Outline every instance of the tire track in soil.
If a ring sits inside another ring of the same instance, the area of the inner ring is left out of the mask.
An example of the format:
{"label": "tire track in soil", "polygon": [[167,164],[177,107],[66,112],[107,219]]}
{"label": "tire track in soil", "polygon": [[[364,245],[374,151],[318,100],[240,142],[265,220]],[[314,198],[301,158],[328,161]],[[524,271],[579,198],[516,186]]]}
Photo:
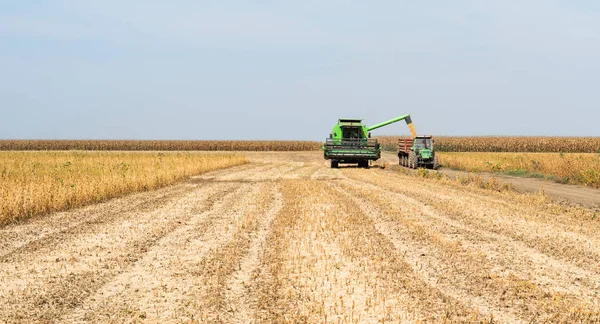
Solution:
{"label": "tire track in soil", "polygon": [[277,179],[281,179],[284,174],[294,171],[298,169],[296,162],[290,162],[286,163],[280,163],[275,165],[275,167],[269,169],[263,172],[259,172],[245,179],[251,182],[258,182],[267,180],[272,181]]}
{"label": "tire track in soil", "polygon": [[[522,323],[515,316],[499,307],[494,307],[480,296],[476,296],[470,291],[457,287],[456,282],[448,282],[445,272],[452,265],[444,265],[442,260],[447,259],[449,255],[427,248],[423,242],[417,242],[411,237],[401,237],[402,229],[405,225],[384,216],[378,208],[380,201],[369,201],[358,195],[360,190],[364,190],[364,187],[353,187],[350,193],[347,186],[336,184],[335,188],[342,194],[359,206],[362,211],[373,219],[377,231],[390,240],[398,252],[407,263],[413,265],[412,270],[425,282],[434,289],[438,289],[447,295],[466,304],[484,314],[506,323]],[[396,198],[393,203],[403,203],[405,202]]]}
{"label": "tire track in soil", "polygon": [[[452,201],[459,197],[463,200],[476,201],[476,202],[484,200],[486,204],[491,204],[499,209],[513,210],[516,213],[523,213],[528,215],[528,221],[544,224],[551,223],[553,229],[559,229],[564,232],[574,232],[578,234],[582,234],[588,237],[595,237],[600,229],[600,223],[586,222],[582,220],[581,215],[574,216],[563,212],[565,210],[563,206],[554,205],[555,207],[550,214],[549,209],[532,211],[531,209],[530,202],[523,199],[524,195],[516,196],[505,196],[498,197],[498,193],[491,191],[483,191],[479,188],[472,188],[467,186],[463,186],[456,188],[446,186],[444,192],[435,191],[436,200]],[[439,183],[427,182],[421,182],[417,191],[421,191],[425,185],[433,191],[439,186]],[[546,199],[542,196],[533,196],[534,199]],[[406,187],[402,189],[410,192],[412,187]],[[557,212],[556,207],[559,207]]]}
{"label": "tire track in soil", "polygon": [[190,210],[199,204],[209,203],[218,196],[236,190],[232,184],[216,187],[198,188],[176,201],[168,203],[160,208],[149,212],[136,213],[121,223],[115,222],[110,226],[106,224],[95,224],[88,230],[65,238],[64,242],[47,247],[47,251],[37,250],[33,253],[23,253],[18,256],[19,262],[0,263],[0,278],[2,295],[0,317],[20,321],[53,321],[68,310],[83,304],[88,297],[120,273],[124,272],[147,253],[148,249],[177,228],[189,217]]}
{"label": "tire track in soil", "polygon": [[[516,214],[527,214],[527,221],[543,224],[551,224],[552,229],[558,229],[562,232],[574,232],[577,234],[582,234],[588,238],[597,239],[597,234],[600,229],[600,223],[589,221],[590,216],[587,221],[583,220],[581,213],[587,209],[589,213],[590,209],[579,207],[579,213],[568,213],[568,208],[557,204],[553,204],[551,209],[549,206],[540,206],[539,203],[535,205],[540,210],[533,210],[534,206],[531,205],[532,200],[542,200],[547,203],[546,197],[538,195],[503,195],[497,192],[488,190],[483,191],[479,188],[466,186],[444,186],[444,191],[434,191],[441,184],[429,181],[421,181],[415,194],[420,191],[426,186],[435,192],[435,200],[452,201],[459,197],[463,200],[471,202],[479,202],[483,201],[487,204],[493,205],[497,209],[511,210]],[[407,193],[413,191],[411,186],[406,186],[401,189]],[[389,177],[398,179],[399,174],[388,173]],[[413,184],[416,178],[408,178]],[[374,176],[379,178],[383,175],[380,173]],[[474,203],[473,206],[477,206],[480,204]]]}
{"label": "tire track in soil", "polygon": [[[422,216],[419,220],[427,224],[429,228],[434,228],[444,235],[451,238],[466,248],[479,251],[487,256],[488,261],[494,263],[494,272],[504,276],[514,274],[522,278],[529,278],[532,282],[541,287],[547,287],[562,293],[581,295],[588,301],[600,300],[600,276],[596,273],[580,268],[575,265],[539,252],[523,243],[506,236],[498,234],[482,229],[477,229],[455,220],[421,201],[402,194],[386,190],[368,183],[356,181],[352,186],[355,190],[367,188],[374,192],[378,192],[383,197],[388,197],[387,201],[400,201],[405,205],[418,209]],[[356,180],[348,180],[352,183]]]}
{"label": "tire track in soil", "polygon": [[237,181],[242,180],[248,181],[257,175],[264,175],[268,176],[273,170],[281,167],[284,163],[275,164],[273,163],[252,163],[246,164],[250,167],[249,169],[235,170],[220,170],[194,177],[191,179],[212,180],[217,180],[222,182],[226,182],[228,181],[233,182]]}
{"label": "tire track in soil", "polygon": [[[250,234],[257,230],[263,214],[257,213],[266,207],[262,200],[270,200],[268,196],[256,198],[257,191],[266,192],[270,182],[249,183],[245,180],[248,176],[243,172],[235,175],[227,174],[222,177],[211,178],[210,183],[222,183],[236,185],[234,178],[240,178],[239,189],[196,218],[203,218],[202,223],[194,226],[184,226],[163,239],[152,249],[153,257],[149,253],[130,270],[122,274],[105,286],[91,298],[92,304],[81,307],[68,317],[69,321],[99,321],[129,320],[139,315],[152,321],[214,319],[224,313],[220,306],[224,304],[222,289],[223,278],[228,276],[227,268],[232,274],[250,243]],[[280,169],[288,167],[285,165],[278,165],[268,174],[276,179],[281,175]],[[167,303],[160,298],[168,296],[180,296],[176,301]],[[227,178],[226,182],[220,182],[223,177]],[[156,282],[161,282],[161,287],[157,286]],[[213,302],[205,304],[209,299]],[[151,291],[154,297],[149,297]]]}
{"label": "tire track in soil", "polygon": [[0,228],[0,262],[7,262],[11,255],[36,250],[58,241],[62,238],[76,232],[79,228],[99,222],[108,222],[107,217],[118,218],[121,214],[133,212],[137,210],[148,210],[157,209],[168,202],[177,199],[186,192],[194,188],[185,183],[152,191],[134,194],[120,198],[116,198],[105,202],[87,206],[73,210],[30,219],[21,224]]}
{"label": "tire track in soil", "polygon": [[[195,269],[200,267],[204,255],[210,251],[231,239],[232,233],[238,225],[239,217],[243,213],[247,199],[256,193],[257,189],[248,184],[242,184],[234,190],[228,192],[224,195],[216,194],[210,204],[189,217],[187,221],[176,230],[165,236],[149,249],[147,253],[128,269],[104,284],[89,300],[62,319],[69,322],[99,322],[130,321],[141,318],[151,321],[161,322],[168,321],[189,321],[202,314],[203,310],[194,306],[196,290],[202,287]],[[231,182],[226,186],[235,186]]]}
{"label": "tire track in soil", "polygon": [[[591,316],[598,316],[597,291],[593,286],[599,283],[588,282],[588,287],[580,286],[580,290],[573,290],[569,282],[564,282],[564,263],[545,256],[541,259],[527,259],[532,255],[539,257],[538,253],[508,237],[504,237],[478,228],[472,228],[434,210],[418,198],[430,193],[424,190],[420,195],[413,191],[415,195],[410,197],[386,190],[369,182],[349,180],[341,186],[355,195],[354,199],[360,200],[362,206],[373,211],[373,215],[380,219],[380,229],[395,241],[398,248],[404,251],[407,258],[420,265],[422,276],[431,283],[440,286],[452,296],[469,296],[469,300],[475,301],[482,312],[488,313],[492,310],[502,318],[509,319],[513,315],[528,320],[546,320],[550,317],[570,321],[578,318],[569,318],[569,312],[578,309]],[[533,284],[526,279],[538,279],[538,275],[546,279],[545,284]],[[567,263],[566,269],[571,269],[580,275],[587,272]],[[461,269],[470,262],[480,268]],[[490,290],[489,287],[505,291],[501,295],[497,295],[498,291]],[[581,295],[594,297],[596,301],[584,299]],[[442,253],[445,247],[453,250],[448,254]],[[372,196],[364,195],[365,187],[371,192]],[[504,300],[511,301],[513,305],[507,306]],[[558,306],[560,315],[552,310]],[[404,216],[393,218],[391,214]]]}
{"label": "tire track in soil", "polygon": [[0,258],[0,263],[23,262],[25,259],[34,257],[37,255],[44,255],[55,250],[57,246],[64,244],[74,237],[83,235],[88,233],[92,234],[97,233],[104,227],[113,226],[117,226],[125,222],[133,222],[141,215],[156,213],[168,206],[173,205],[180,200],[194,191],[199,189],[198,185],[184,184],[181,189],[169,195],[161,196],[155,198],[139,204],[134,208],[127,208],[126,211],[119,213],[104,210],[106,213],[78,223],[63,230],[55,232],[51,235],[45,235],[26,244],[20,247]]}
{"label": "tire track in soil", "polygon": [[259,269],[255,271],[254,289],[259,297],[255,322],[273,321],[278,322],[305,322],[404,321],[481,320],[478,314],[473,312],[457,301],[420,281],[385,237],[374,231],[372,222],[352,201],[343,199],[325,182],[312,180],[294,181],[283,181],[284,206],[273,222],[273,230],[269,236]]}
{"label": "tire track in soil", "polygon": [[297,167],[296,169],[290,170],[282,174],[280,178],[288,180],[297,179],[307,179],[319,169],[322,167],[318,164],[305,162],[294,162]]}
{"label": "tire track in soil", "polygon": [[233,323],[251,323],[254,317],[257,301],[256,292],[251,289],[253,278],[252,274],[259,269],[260,263],[260,257],[268,236],[272,227],[272,223],[276,216],[280,211],[283,205],[283,197],[279,188],[279,184],[275,184],[271,189],[269,195],[271,200],[268,210],[260,218],[257,230],[251,239],[248,251],[239,262],[239,267],[237,271],[232,274],[231,278],[227,284],[224,298],[226,302],[225,310],[228,312],[223,316],[226,322]]}
{"label": "tire track in soil", "polygon": [[[121,271],[134,262],[158,239],[176,226],[166,218],[162,221],[166,228],[148,228],[150,215],[167,214],[173,209],[177,211],[177,202],[185,201],[185,197],[195,190],[213,190],[218,187],[203,183],[201,188],[191,181],[152,191],[133,194],[73,210],[49,215],[42,218],[32,218],[20,224],[6,226],[0,229],[4,235],[0,239],[5,252],[4,259],[0,264],[0,304],[5,305],[0,312],[0,318],[27,319],[44,321],[62,312],[67,308],[75,307],[105,281]],[[273,167],[268,165],[244,165],[224,170],[210,172],[214,177],[231,176],[242,178],[255,173],[256,169]],[[115,250],[114,239],[111,241],[110,235],[119,235],[121,250]],[[90,246],[82,251],[78,250],[74,242],[86,244]],[[138,237],[133,237],[127,233],[133,227]],[[81,269],[84,262],[93,262],[85,269]],[[145,224],[139,222],[139,217],[145,218]],[[114,233],[114,229],[119,229],[121,233]],[[15,237],[23,239],[18,243]]]}
{"label": "tire track in soil", "polygon": [[[63,212],[59,212],[48,215],[30,218],[18,224],[0,227],[0,262],[9,262],[11,255],[19,254],[23,252],[33,251],[58,242],[64,237],[76,232],[79,228],[98,223],[107,223],[111,220],[118,219],[124,214],[139,211],[151,211],[160,208],[169,202],[177,199],[190,190],[194,189],[197,185],[192,180],[151,191],[135,193],[121,197],[113,198],[106,201]],[[246,174],[251,174],[256,169],[266,165],[246,164],[222,170],[215,170],[190,179],[208,177],[212,178],[224,175],[242,177]]]}
{"label": "tire track in soil", "polygon": [[[448,217],[481,231],[489,231],[522,243],[534,250],[593,273],[600,274],[600,252],[596,247],[600,245],[600,238],[597,234],[591,235],[586,227],[599,228],[597,222],[589,221],[573,222],[570,229],[564,228],[560,225],[561,221],[557,221],[561,216],[546,215],[531,206],[520,204],[497,204],[486,200],[487,194],[482,190],[482,195],[475,197],[458,193],[454,197],[445,195],[442,190],[424,190],[423,185],[411,181],[411,186],[401,186],[389,179],[399,179],[393,176],[380,174],[375,174],[368,178],[362,178],[360,182],[367,182],[392,191],[406,195],[438,210],[443,210]],[[566,254],[565,248],[569,250]]]}

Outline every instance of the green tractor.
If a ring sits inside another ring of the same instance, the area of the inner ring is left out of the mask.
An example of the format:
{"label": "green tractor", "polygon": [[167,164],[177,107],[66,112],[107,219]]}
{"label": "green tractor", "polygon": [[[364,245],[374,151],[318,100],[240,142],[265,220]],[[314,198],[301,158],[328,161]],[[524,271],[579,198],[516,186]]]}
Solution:
{"label": "green tractor", "polygon": [[377,160],[381,157],[381,147],[376,139],[371,139],[370,131],[403,120],[405,120],[410,129],[414,138],[415,131],[409,114],[407,114],[375,125],[370,127],[365,126],[360,119],[339,119],[338,123],[334,126],[330,135],[322,147],[325,159],[331,160],[331,168],[338,168],[340,163],[354,164],[358,164],[358,167],[369,168],[369,162]]}
{"label": "green tractor", "polygon": [[421,167],[437,170],[439,167],[438,159],[434,150],[434,141],[430,135],[426,136],[417,136],[412,139],[400,139],[399,141],[398,150],[399,164],[403,166],[415,169]]}

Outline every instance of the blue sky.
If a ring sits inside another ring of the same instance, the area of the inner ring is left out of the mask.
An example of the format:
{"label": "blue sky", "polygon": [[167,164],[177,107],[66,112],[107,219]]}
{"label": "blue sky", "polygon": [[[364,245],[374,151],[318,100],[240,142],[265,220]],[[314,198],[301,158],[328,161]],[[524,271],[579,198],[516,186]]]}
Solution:
{"label": "blue sky", "polygon": [[[600,136],[600,2],[583,0],[477,1],[215,1],[148,1],[0,0],[0,138],[125,139],[278,139],[323,140],[339,117],[358,117],[369,125],[410,112],[418,132],[440,135],[533,135]],[[381,128],[376,134],[409,134],[404,123]]]}

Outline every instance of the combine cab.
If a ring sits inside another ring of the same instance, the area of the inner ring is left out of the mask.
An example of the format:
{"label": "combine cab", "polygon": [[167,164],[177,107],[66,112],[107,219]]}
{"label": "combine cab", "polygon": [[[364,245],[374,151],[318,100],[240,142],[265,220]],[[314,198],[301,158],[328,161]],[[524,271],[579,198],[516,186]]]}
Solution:
{"label": "combine cab", "polygon": [[438,170],[439,166],[438,160],[434,150],[434,141],[431,136],[418,136],[413,139],[400,139],[399,141],[398,150],[399,164],[403,166],[415,169],[421,167]]}
{"label": "combine cab", "polygon": [[371,139],[370,131],[405,119],[411,130],[411,134],[415,132],[409,115],[405,115],[370,127],[365,126],[360,119],[339,119],[338,124],[334,126],[331,133],[322,148],[324,152],[324,158],[331,161],[331,168],[337,168],[340,163],[358,164],[359,167],[368,168],[370,161],[374,161],[379,159],[381,155],[381,147],[376,139]]}

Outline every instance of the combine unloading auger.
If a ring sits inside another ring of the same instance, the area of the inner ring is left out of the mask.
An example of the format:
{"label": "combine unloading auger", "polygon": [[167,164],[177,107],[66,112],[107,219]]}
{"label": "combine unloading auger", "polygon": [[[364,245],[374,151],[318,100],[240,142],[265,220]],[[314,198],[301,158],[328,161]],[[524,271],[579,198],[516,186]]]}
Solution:
{"label": "combine unloading auger", "polygon": [[367,128],[367,131],[371,131],[396,122],[403,120],[405,120],[406,123],[411,133],[411,137],[414,138],[416,137],[416,132],[411,118],[409,114],[405,114],[407,115],[400,116],[390,120],[371,126]]}

